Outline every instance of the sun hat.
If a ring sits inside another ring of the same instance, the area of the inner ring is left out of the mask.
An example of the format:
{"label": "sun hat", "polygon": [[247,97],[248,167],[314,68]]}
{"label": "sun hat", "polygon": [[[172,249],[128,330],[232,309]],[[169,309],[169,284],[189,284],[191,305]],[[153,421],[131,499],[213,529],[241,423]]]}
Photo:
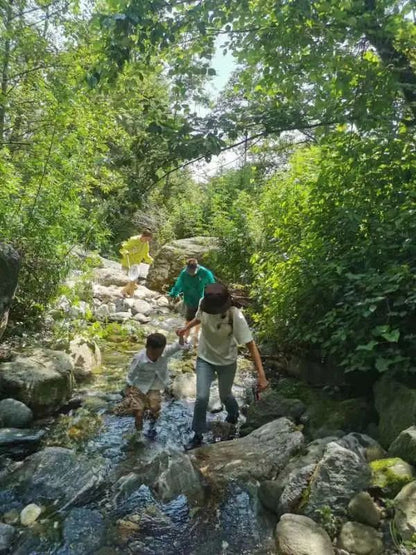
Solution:
{"label": "sun hat", "polygon": [[232,303],[230,294],[227,288],[223,285],[219,283],[215,283],[206,285],[204,292],[204,296],[201,302],[201,310],[210,314],[220,314],[226,312],[230,308]]}

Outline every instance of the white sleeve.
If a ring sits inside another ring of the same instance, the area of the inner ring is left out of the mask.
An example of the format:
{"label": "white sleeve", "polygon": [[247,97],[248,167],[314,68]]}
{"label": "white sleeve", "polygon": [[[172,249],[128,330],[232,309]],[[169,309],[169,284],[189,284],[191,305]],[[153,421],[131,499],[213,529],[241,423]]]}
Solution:
{"label": "white sleeve", "polygon": [[253,338],[251,331],[243,314],[240,310],[235,307],[231,308],[233,315],[233,334],[238,344],[245,344],[251,342]]}
{"label": "white sleeve", "polygon": [[166,346],[163,352],[163,357],[167,358],[171,356],[177,352],[182,349],[182,347],[177,340],[175,343],[171,344]]}

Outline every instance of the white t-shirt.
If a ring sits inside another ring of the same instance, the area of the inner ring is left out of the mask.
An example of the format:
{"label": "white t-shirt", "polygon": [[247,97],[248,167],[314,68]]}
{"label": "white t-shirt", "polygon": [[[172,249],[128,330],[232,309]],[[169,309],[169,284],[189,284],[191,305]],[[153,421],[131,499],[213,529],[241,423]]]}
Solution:
{"label": "white t-shirt", "polygon": [[198,348],[198,356],[202,359],[212,364],[222,366],[231,364],[237,360],[238,351],[237,348],[239,344],[244,344],[253,340],[252,334],[243,313],[235,307],[232,307],[223,314],[210,314],[203,312],[199,306],[198,310],[195,317],[201,321],[201,333]]}

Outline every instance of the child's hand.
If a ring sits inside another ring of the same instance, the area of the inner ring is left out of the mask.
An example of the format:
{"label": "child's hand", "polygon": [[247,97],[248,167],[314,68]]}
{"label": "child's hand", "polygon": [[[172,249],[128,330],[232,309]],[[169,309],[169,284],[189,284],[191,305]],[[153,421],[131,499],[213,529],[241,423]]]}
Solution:
{"label": "child's hand", "polygon": [[178,339],[179,345],[183,346],[185,343],[185,339],[183,335],[179,336],[179,341]]}
{"label": "child's hand", "polygon": [[187,330],[186,327],[182,327],[184,328],[180,328],[176,329],[176,333],[179,337],[183,337]]}

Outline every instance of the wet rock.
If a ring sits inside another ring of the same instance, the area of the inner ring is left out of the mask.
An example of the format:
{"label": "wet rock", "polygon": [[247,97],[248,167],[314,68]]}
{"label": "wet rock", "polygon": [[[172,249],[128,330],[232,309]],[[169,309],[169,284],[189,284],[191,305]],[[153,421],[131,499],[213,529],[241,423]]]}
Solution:
{"label": "wet rock", "polygon": [[408,387],[392,378],[388,374],[384,374],[374,387],[375,406],[379,416],[379,438],[382,445],[387,449],[400,433],[412,426],[416,420],[416,390]]}
{"label": "wet rock", "polygon": [[8,399],[4,399],[0,401],[0,421],[2,426],[8,428],[27,428],[31,423],[33,419],[33,414],[30,408],[29,408],[23,403],[15,399],[10,398]]}
{"label": "wet rock", "polygon": [[166,284],[172,285],[182,269],[185,265],[187,259],[191,257],[197,258],[203,265],[209,254],[218,249],[218,239],[211,237],[194,237],[190,238],[177,240],[165,245],[160,249],[155,258],[153,263],[150,267],[146,282],[147,286],[152,289],[161,292]]}
{"label": "wet rock", "polygon": [[401,459],[399,458],[386,458],[388,459],[375,460],[370,463],[372,473],[371,486],[378,489],[387,497],[394,497],[402,488],[406,484],[414,480],[415,478],[415,471],[413,467]]}
{"label": "wet rock", "polygon": [[93,552],[100,547],[104,539],[106,529],[104,519],[99,511],[85,508],[72,508],[65,520],[63,526],[64,549],[66,547],[73,553],[79,555],[86,555]]}
{"label": "wet rock", "polygon": [[100,367],[102,362],[100,349],[94,341],[88,341],[81,337],[75,337],[70,343],[69,348],[69,352],[74,364],[74,374],[76,378],[81,380],[90,377],[94,370]]}
{"label": "wet rock", "polygon": [[395,514],[394,521],[397,531],[403,540],[412,540],[416,531],[416,481],[413,481],[403,487],[394,500]]}
{"label": "wet rock", "polygon": [[389,454],[394,457],[399,457],[411,464],[416,465],[416,426],[412,426],[404,430],[403,430],[390,446],[389,450]]}
{"label": "wet rock", "polygon": [[270,390],[262,395],[261,399],[250,405],[247,412],[246,421],[241,428],[241,434],[246,435],[250,433],[254,430],[271,421],[284,416],[289,418],[297,422],[306,409],[306,406],[298,399],[290,399],[283,397],[276,391]]}
{"label": "wet rock", "polygon": [[57,508],[82,503],[86,503],[94,498],[106,485],[108,466],[102,459],[78,455],[71,450],[59,447],[48,447],[36,453],[25,459],[22,465],[0,480],[0,489],[15,491],[22,503],[36,502],[42,504],[55,503]]}
{"label": "wet rock", "polygon": [[20,521],[23,526],[29,526],[33,524],[37,520],[40,515],[42,511],[41,507],[33,503],[26,506],[22,511],[20,515]]}
{"label": "wet rock", "polygon": [[195,398],[196,392],[196,376],[193,372],[192,374],[188,372],[188,373],[176,375],[174,379],[171,388],[171,392],[173,396],[177,399]]}
{"label": "wet rock", "polygon": [[31,408],[35,416],[43,416],[52,413],[70,397],[74,381],[72,372],[73,368],[72,359],[65,353],[43,349],[35,349],[26,355],[20,354],[13,361],[0,364],[0,389],[5,397],[11,397],[19,400]]}
{"label": "wet rock", "polygon": [[383,551],[382,535],[373,528],[357,522],[346,522],[342,527],[338,542],[340,547],[356,555],[380,555]]}
{"label": "wet rock", "polygon": [[373,499],[368,492],[360,492],[352,498],[348,506],[348,514],[354,521],[377,528],[380,522],[381,514]]}
{"label": "wet rock", "polygon": [[11,547],[15,536],[16,535],[16,531],[14,527],[8,524],[0,523],[0,554],[7,553]]}
{"label": "wet rock", "polygon": [[2,519],[5,523],[11,525],[15,525],[19,523],[20,521],[20,515],[18,510],[16,509],[12,509],[3,514]]}
{"label": "wet rock", "polygon": [[367,435],[353,432],[346,435],[336,440],[336,443],[357,454],[364,461],[368,461],[383,457],[385,455],[385,451],[376,440]]}
{"label": "wet rock", "polygon": [[0,243],[0,323],[0,338],[1,338],[7,326],[9,311],[17,285],[18,275],[20,267],[20,256],[12,247],[3,243]]}
{"label": "wet rock", "polygon": [[7,455],[13,457],[21,457],[26,456],[34,452],[45,434],[45,431],[41,430],[36,430],[16,428],[4,428],[0,430],[0,454]]}
{"label": "wet rock", "polygon": [[287,463],[291,457],[300,450],[303,445],[303,436],[301,432],[297,431],[295,425],[285,417],[266,424],[245,437],[235,440],[202,447],[195,450],[191,453],[192,460],[200,469],[203,476],[213,483],[219,484],[233,480],[244,482],[255,480],[262,481],[274,477]]}
{"label": "wet rock", "polygon": [[325,506],[329,506],[334,514],[342,514],[345,510],[349,501],[355,493],[367,488],[370,482],[371,474],[369,466],[355,453],[342,447],[333,441],[326,446],[322,459],[318,462],[303,498],[302,512],[308,516],[314,516],[316,510]]}
{"label": "wet rock", "polygon": [[276,537],[276,547],[278,555],[334,555],[334,550],[331,541],[326,531],[317,524],[311,519],[302,515],[288,514],[284,514],[277,525],[275,533]]}

